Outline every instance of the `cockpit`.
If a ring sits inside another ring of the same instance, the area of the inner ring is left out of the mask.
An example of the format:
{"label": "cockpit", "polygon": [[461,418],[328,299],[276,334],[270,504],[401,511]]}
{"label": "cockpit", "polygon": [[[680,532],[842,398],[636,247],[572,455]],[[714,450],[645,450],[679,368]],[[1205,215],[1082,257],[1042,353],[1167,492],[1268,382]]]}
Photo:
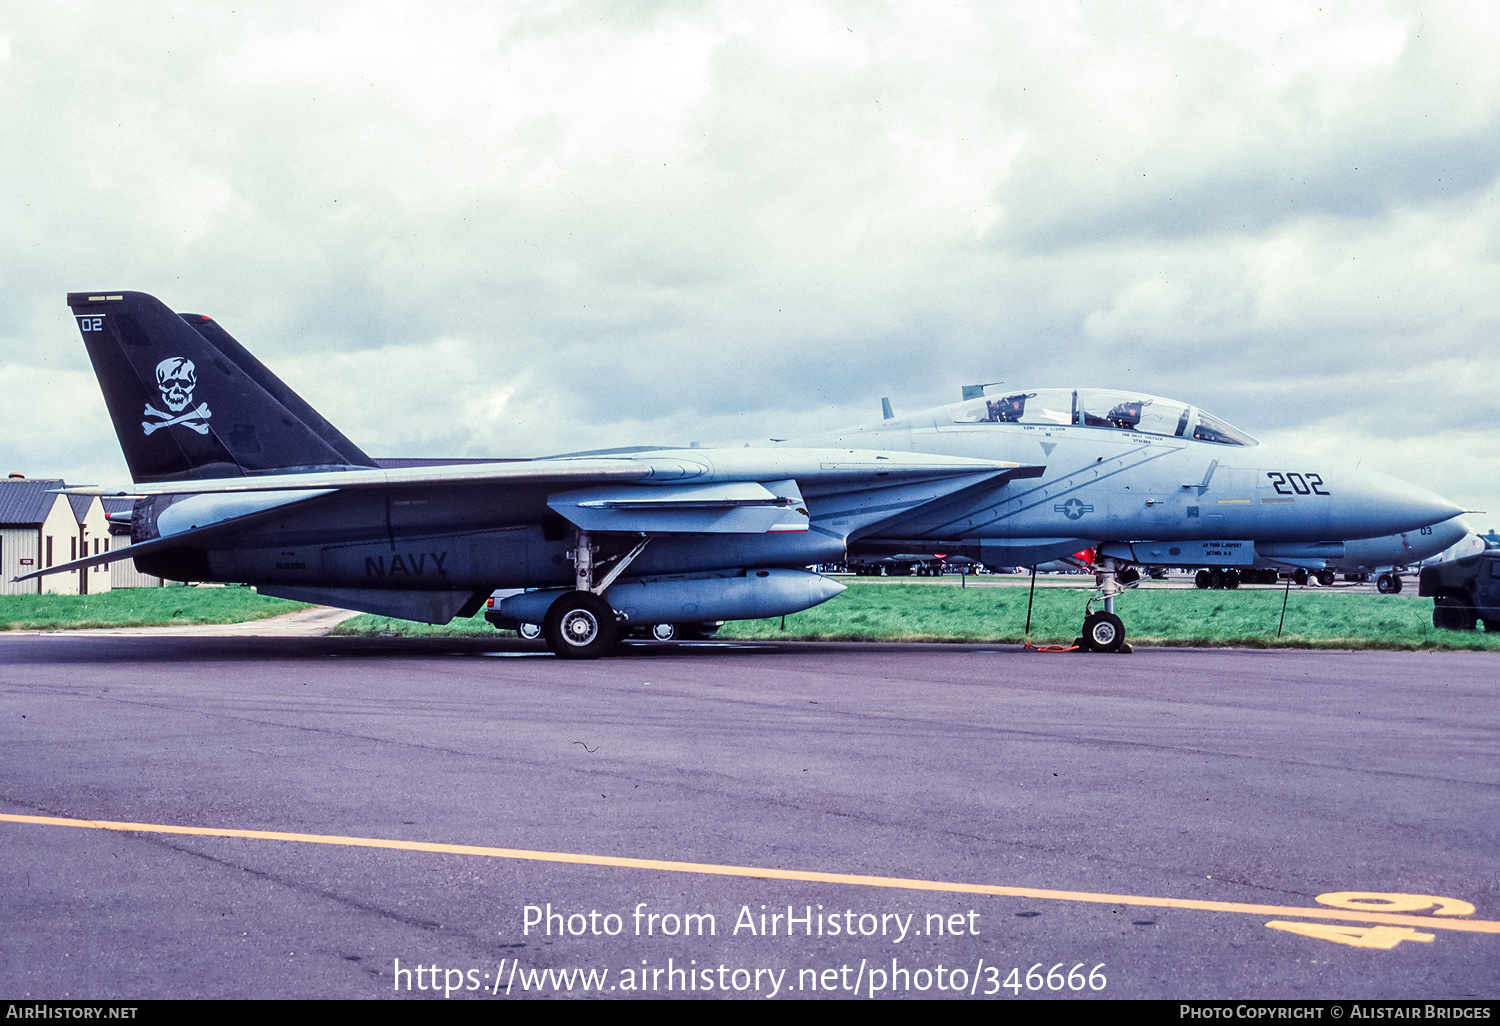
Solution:
{"label": "cockpit", "polygon": [[1177,401],[1137,393],[1103,389],[1042,389],[1034,391],[1018,391],[999,396],[983,396],[948,407],[953,424],[997,423],[1091,427],[1191,439],[1228,445],[1257,446],[1257,439],[1195,407]]}

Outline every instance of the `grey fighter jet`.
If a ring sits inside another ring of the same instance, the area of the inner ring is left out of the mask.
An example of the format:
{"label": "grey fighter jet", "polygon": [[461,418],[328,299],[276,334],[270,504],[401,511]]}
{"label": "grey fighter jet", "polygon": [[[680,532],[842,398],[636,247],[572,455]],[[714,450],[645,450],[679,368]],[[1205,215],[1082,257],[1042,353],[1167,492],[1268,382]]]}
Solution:
{"label": "grey fighter jet", "polygon": [[1024,462],[1045,467],[1040,476],[1011,482],[1002,490],[978,488],[893,516],[850,537],[850,555],[875,556],[943,551],[971,557],[995,568],[1034,565],[1093,548],[1104,609],[1085,617],[1084,648],[1117,651],[1123,643],[1123,626],[1113,610],[1121,570],[1138,566],[1213,566],[1232,570],[1260,566],[1333,566],[1367,547],[1360,541],[1421,531],[1465,512],[1452,503],[1416,486],[1342,462],[1276,449],[1191,404],[1135,392],[1107,389],[1039,389],[975,396],[959,403],[798,441],[798,445],[831,445]]}
{"label": "grey fighter jet", "polygon": [[[139,496],[130,514],[131,555],[142,570],[174,580],[248,582],[264,593],[435,623],[475,612],[495,588],[532,588],[502,601],[503,617],[541,625],[549,648],[565,657],[594,657],[611,649],[622,627],[772,616],[807,608],[841,591],[842,585],[802,568],[860,553],[947,551],[1001,566],[1029,565],[1095,546],[1110,560],[1129,561],[1137,543],[1167,544],[1185,561],[1248,548],[1289,556],[1332,539],[1381,536],[1440,522],[1462,512],[1443,499],[1398,481],[1260,447],[1253,439],[1192,406],[1128,392],[1049,390],[976,400],[793,447],[633,450],[503,462],[385,465],[368,457],[208,318],[178,314],[144,293],[102,292],[69,295]],[[1117,652],[1125,635],[1106,585],[1105,609],[1085,619],[1086,648]],[[36,572],[60,572],[103,561],[92,556]]]}

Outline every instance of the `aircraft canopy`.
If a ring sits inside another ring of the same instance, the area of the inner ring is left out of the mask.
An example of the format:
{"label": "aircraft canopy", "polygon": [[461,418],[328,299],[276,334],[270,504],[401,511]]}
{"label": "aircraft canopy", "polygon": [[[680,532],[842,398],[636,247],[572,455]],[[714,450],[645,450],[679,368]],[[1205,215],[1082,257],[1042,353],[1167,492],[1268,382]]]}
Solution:
{"label": "aircraft canopy", "polygon": [[1135,392],[1104,389],[1042,389],[1034,391],[1016,391],[973,399],[948,407],[954,424],[1007,423],[1095,427],[1234,445],[1255,446],[1258,440],[1196,407],[1176,401]]}

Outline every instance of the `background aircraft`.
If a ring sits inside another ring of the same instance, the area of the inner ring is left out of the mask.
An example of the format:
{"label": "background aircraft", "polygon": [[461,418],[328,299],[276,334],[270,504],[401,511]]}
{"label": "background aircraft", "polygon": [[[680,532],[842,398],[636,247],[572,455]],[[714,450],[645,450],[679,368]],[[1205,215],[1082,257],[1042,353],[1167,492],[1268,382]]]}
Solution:
{"label": "background aircraft", "polygon": [[1207,566],[1198,570],[1196,581],[1199,588],[1235,588],[1240,583],[1275,583],[1281,574],[1289,573],[1295,584],[1304,585],[1313,579],[1326,586],[1334,583],[1338,575],[1362,581],[1376,574],[1377,589],[1384,595],[1402,591],[1402,574],[1413,573],[1426,561],[1434,561],[1483,550],[1484,543],[1461,517],[1441,523],[1389,536],[1328,543],[1322,556],[1308,554],[1303,558],[1268,558],[1258,555],[1250,567]]}
{"label": "background aircraft", "polygon": [[[1174,562],[1300,558],[1335,539],[1379,537],[1444,521],[1462,511],[1435,495],[1387,477],[1260,446],[1250,436],[1186,403],[1112,390],[1041,390],[973,400],[788,447],[627,451],[520,461],[393,468],[379,466],[204,317],[175,314],[149,295],[123,292],[69,295],[139,495],[131,514],[132,554],[141,570],[177,580],[249,582],[264,593],[432,622],[474,613],[495,588],[535,588],[502,601],[502,616],[541,624],[550,648],[564,656],[594,657],[612,647],[621,623],[687,622],[769,616],[803,609],[842,591],[842,585],[800,568],[859,555],[944,551],[996,566],[1030,565],[1096,546],[1105,570],[1145,559],[1132,547],[1158,544]],[[1084,619],[1086,648],[1117,652],[1124,644],[1124,626],[1114,612],[1114,573],[1101,573],[1105,609]],[[58,572],[94,562],[87,559],[37,572]]]}

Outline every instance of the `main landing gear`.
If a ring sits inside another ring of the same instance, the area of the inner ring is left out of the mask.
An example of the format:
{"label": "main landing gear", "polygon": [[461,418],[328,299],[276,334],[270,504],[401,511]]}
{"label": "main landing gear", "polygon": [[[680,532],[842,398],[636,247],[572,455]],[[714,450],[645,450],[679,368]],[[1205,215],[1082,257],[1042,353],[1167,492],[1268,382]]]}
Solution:
{"label": "main landing gear", "polygon": [[604,591],[643,550],[649,539],[644,537],[627,553],[615,560],[607,573],[595,581],[596,564],[594,559],[597,549],[586,532],[580,532],[577,546],[572,554],[575,570],[575,590],[563,594],[550,605],[541,626],[541,633],[552,652],[561,658],[592,659],[605,655],[614,648],[619,639],[619,618],[603,595]]}
{"label": "main landing gear", "polygon": [[550,649],[560,657],[580,659],[598,658],[612,649],[618,640],[618,621],[615,613],[606,600],[590,592],[577,590],[564,594],[551,604],[542,625],[542,631]]}

